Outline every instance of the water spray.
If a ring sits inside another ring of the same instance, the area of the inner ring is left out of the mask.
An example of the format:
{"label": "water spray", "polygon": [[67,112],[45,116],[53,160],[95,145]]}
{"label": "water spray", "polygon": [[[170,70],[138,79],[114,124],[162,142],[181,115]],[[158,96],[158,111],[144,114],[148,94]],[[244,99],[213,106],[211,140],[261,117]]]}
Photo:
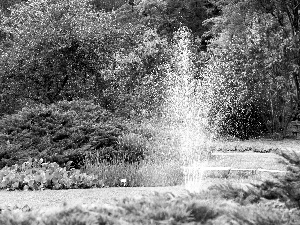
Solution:
{"label": "water spray", "polygon": [[196,76],[197,70],[193,62],[193,58],[194,56],[191,50],[191,40],[189,31],[185,28],[181,28],[175,35],[174,38],[175,43],[173,47],[174,53],[171,62],[171,66],[165,66],[168,76],[167,80],[168,86],[168,93],[166,109],[167,109],[167,114],[172,124],[171,127],[178,136],[180,140],[180,157],[182,161],[185,175],[185,180],[186,188],[191,191],[197,190],[202,183],[204,170],[201,170],[201,167],[207,165],[209,146],[211,141],[207,134],[204,132],[207,119],[205,116],[205,112],[207,109],[201,101],[202,99],[197,92],[195,92],[197,83],[194,77]]}

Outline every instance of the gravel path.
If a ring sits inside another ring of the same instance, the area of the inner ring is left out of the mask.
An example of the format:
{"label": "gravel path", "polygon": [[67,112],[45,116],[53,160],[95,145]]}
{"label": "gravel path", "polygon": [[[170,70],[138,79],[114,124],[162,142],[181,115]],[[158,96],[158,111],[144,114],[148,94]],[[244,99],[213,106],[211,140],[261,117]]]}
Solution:
{"label": "gravel path", "polygon": [[148,196],[155,192],[165,193],[163,192],[171,192],[176,195],[180,195],[186,193],[184,186],[173,186],[171,187],[117,187],[109,188],[81,189],[59,190],[30,191],[0,191],[0,208],[4,208],[8,207],[11,208],[16,205],[22,208],[27,205],[34,210],[42,210],[48,208],[53,208],[58,206],[62,206],[64,202],[71,206],[74,205],[81,204],[85,205],[92,204],[98,204],[102,205],[113,204],[115,200],[119,200],[128,197],[137,197]]}

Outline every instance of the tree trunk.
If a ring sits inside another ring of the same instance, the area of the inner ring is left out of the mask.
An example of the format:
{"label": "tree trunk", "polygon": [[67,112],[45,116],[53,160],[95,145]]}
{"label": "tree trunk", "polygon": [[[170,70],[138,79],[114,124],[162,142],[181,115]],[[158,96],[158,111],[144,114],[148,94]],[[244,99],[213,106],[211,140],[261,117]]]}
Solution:
{"label": "tree trunk", "polygon": [[[290,18],[290,23],[292,27],[293,31],[293,38],[295,42],[295,47],[297,47],[297,50],[295,55],[296,63],[298,66],[299,69],[300,67],[300,46],[299,39],[300,35],[299,24],[299,11],[300,3],[297,2],[299,1],[293,1],[294,4],[292,6],[293,8],[291,9],[292,17],[288,17]],[[296,90],[296,109],[298,113],[300,109],[300,82],[300,71],[298,71],[293,74]]]}
{"label": "tree trunk", "polygon": [[[300,85],[299,80],[300,82],[299,76],[300,78],[299,73],[298,71],[298,73],[294,73],[293,76],[295,84],[296,92],[296,107],[295,109],[298,113],[300,109]],[[298,64],[299,66],[300,68],[300,64]]]}

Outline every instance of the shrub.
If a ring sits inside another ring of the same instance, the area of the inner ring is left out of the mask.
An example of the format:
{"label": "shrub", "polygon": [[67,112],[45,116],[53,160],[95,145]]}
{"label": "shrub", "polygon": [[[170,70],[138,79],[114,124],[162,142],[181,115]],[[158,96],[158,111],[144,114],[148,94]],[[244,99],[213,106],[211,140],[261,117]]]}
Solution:
{"label": "shrub", "polygon": [[231,183],[228,182],[224,184],[217,184],[210,187],[209,190],[212,191],[213,195],[217,195],[219,197],[226,199],[234,200],[236,202],[242,205],[257,203],[263,198],[260,194],[259,190],[252,185],[249,184],[248,186],[235,185]]}
{"label": "shrub", "polygon": [[49,106],[41,105],[36,105],[32,107],[26,107],[17,113],[12,115],[7,115],[0,120],[0,168],[18,163],[22,163],[30,157],[35,157],[42,158],[51,162],[57,162],[61,167],[69,161],[73,161],[72,166],[77,169],[81,168],[84,163],[86,153],[98,151],[101,155],[101,159],[111,163],[118,158],[127,158],[127,162],[136,162],[143,158],[147,147],[144,143],[143,137],[134,134],[130,134],[125,122],[118,118],[108,111],[90,101],[79,100],[70,102],[64,101]]}
{"label": "shrub", "polygon": [[289,207],[296,207],[300,208],[300,154],[293,151],[277,151],[277,155],[278,154],[283,157],[282,163],[284,163],[287,167],[287,171],[284,175],[280,176],[276,176],[277,180],[273,182],[270,181],[266,181],[257,187],[261,190],[263,196],[268,199],[278,199],[283,202]]}
{"label": "shrub", "polygon": [[214,185],[209,189],[217,191],[217,195],[227,199],[231,199],[236,201],[241,204],[258,203],[265,199],[270,200],[277,200],[285,204],[289,208],[296,208],[300,209],[300,156],[297,152],[280,151],[276,153],[283,157],[282,162],[287,165],[287,172],[283,175],[274,175],[274,179],[270,180],[266,180],[258,184],[253,184],[249,185],[245,188],[229,184],[223,185]]}

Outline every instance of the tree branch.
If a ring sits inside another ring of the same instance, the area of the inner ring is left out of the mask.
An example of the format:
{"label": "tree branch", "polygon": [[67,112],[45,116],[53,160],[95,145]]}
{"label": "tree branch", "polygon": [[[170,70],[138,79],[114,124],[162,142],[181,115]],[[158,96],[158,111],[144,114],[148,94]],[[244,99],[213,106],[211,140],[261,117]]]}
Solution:
{"label": "tree branch", "polygon": [[286,5],[285,10],[286,8],[286,12],[288,16],[292,29],[292,30],[294,34],[293,20],[294,20],[291,12],[290,11],[290,10]]}
{"label": "tree branch", "polygon": [[295,11],[299,10],[300,4],[299,2],[294,8],[293,12],[294,11]]}

